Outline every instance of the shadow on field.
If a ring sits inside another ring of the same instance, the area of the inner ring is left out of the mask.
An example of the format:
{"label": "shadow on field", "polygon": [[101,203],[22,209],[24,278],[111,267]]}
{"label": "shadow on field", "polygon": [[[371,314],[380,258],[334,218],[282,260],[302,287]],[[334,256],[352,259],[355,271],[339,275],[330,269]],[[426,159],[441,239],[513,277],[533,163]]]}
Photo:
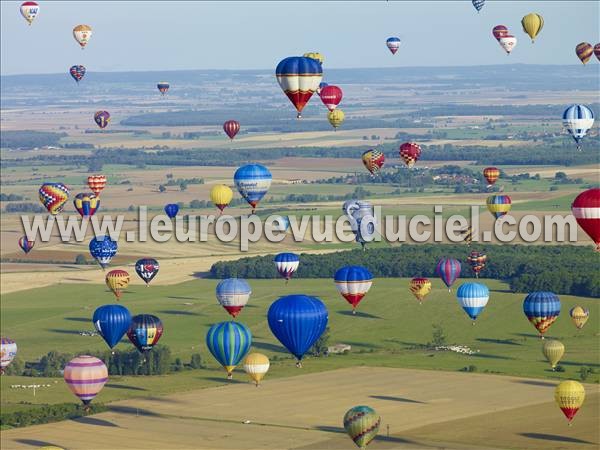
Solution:
{"label": "shadow on field", "polygon": [[383,319],[382,317],[363,312],[357,311],[353,315],[352,311],[346,310],[340,310],[342,311],[337,311],[337,313],[342,315],[354,317],[360,317],[374,319]]}
{"label": "shadow on field", "polygon": [[516,358],[506,356],[496,355],[481,353],[476,353],[469,356],[472,357],[477,358],[494,359],[509,360],[513,360]]}
{"label": "shadow on field", "polygon": [[[80,278],[68,277],[63,279],[67,281],[82,282],[87,282],[88,280],[84,278]],[[60,266],[60,268],[68,269],[72,269],[73,268],[72,266],[68,266],[62,265],[64,266]]]}
{"label": "shadow on field", "polygon": [[597,443],[592,442],[570,437],[566,436],[555,435],[540,433],[519,433],[519,435],[525,437],[533,439],[547,440],[559,442],[563,442],[576,443],[597,445]]}
{"label": "shadow on field", "polygon": [[210,275],[210,271],[204,271],[202,272],[193,272],[192,276],[195,278],[206,278]]}
{"label": "shadow on field", "polygon": [[287,352],[282,346],[269,343],[262,342],[258,342],[254,340],[252,342],[252,346],[262,350],[271,351],[281,353],[287,353]]}
{"label": "shadow on field", "polygon": [[393,401],[409,403],[420,404],[426,404],[426,402],[419,401],[406,398],[390,396],[380,395],[371,395],[370,398]]}
{"label": "shadow on field", "polygon": [[15,441],[19,443],[36,447],[52,446],[56,446],[57,444],[45,441],[36,440],[32,439],[15,439]]}
{"label": "shadow on field", "polygon": [[566,361],[560,361],[560,365],[571,366],[575,366],[577,367],[584,366],[597,368],[600,367],[600,364],[596,363],[585,363]]}
{"label": "shadow on field", "polygon": [[[411,444],[415,444],[416,442],[411,440],[390,436],[377,435],[374,439],[374,441],[390,442],[399,443]],[[313,429],[326,432],[335,433],[346,434],[345,428],[330,426],[322,426],[318,425],[313,427]]]}
{"label": "shadow on field", "polygon": [[477,341],[488,343],[500,344],[505,345],[521,346],[523,345],[510,339],[503,339],[483,338],[476,338]]}
{"label": "shadow on field", "polygon": [[140,391],[147,391],[147,389],[145,388],[135,386],[125,385],[121,385],[113,383],[108,383],[104,385],[106,386],[105,387],[117,389],[131,390]]}
{"label": "shadow on field", "polygon": [[534,386],[551,387],[556,387],[556,383],[540,381],[532,380],[512,380],[512,382],[522,384],[530,385]]}
{"label": "shadow on field", "polygon": [[119,427],[119,426],[109,421],[101,419],[99,419],[91,417],[79,417],[81,418],[71,419],[71,420],[75,422],[88,425],[108,427]]}
{"label": "shadow on field", "polygon": [[227,379],[225,375],[221,377],[214,376],[216,377],[202,377],[202,379],[221,383],[222,384],[245,384],[248,382],[237,379]]}
{"label": "shadow on field", "polygon": [[197,299],[193,297],[177,296],[167,296],[166,298],[172,299],[183,300],[197,300]]}
{"label": "shadow on field", "polygon": [[179,310],[162,310],[157,312],[159,312],[160,313],[174,315],[199,316],[203,316],[204,314],[196,312],[185,311]]}
{"label": "shadow on field", "polygon": [[523,337],[532,338],[536,338],[542,341],[539,335],[538,334],[528,333],[512,333],[513,335]]}
{"label": "shadow on field", "polygon": [[133,415],[137,416],[140,415],[154,417],[161,417],[161,415],[152,411],[144,409],[126,406],[116,405],[112,406],[108,406],[108,411],[122,414]]}
{"label": "shadow on field", "polygon": [[46,331],[49,331],[55,333],[68,334],[79,335],[81,331],[75,330],[56,329],[46,329]]}
{"label": "shadow on field", "polygon": [[91,321],[91,319],[90,318],[74,317],[65,317],[64,320],[80,322],[90,323]]}

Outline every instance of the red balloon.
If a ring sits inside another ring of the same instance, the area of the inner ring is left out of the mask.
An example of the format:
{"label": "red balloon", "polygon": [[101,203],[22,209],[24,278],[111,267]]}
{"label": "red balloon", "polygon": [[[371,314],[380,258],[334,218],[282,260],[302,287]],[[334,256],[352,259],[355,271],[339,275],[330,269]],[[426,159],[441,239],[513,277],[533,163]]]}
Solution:
{"label": "red balloon", "polygon": [[230,139],[234,140],[233,139],[239,131],[240,129],[240,124],[238,121],[232,120],[227,120],[223,125],[223,129]]}
{"label": "red balloon", "polygon": [[418,160],[420,156],[422,151],[420,146],[416,143],[412,142],[406,142],[401,145],[399,149],[400,156],[404,161],[410,169]]}
{"label": "red balloon", "polygon": [[600,188],[594,188],[585,191],[577,196],[571,206],[571,210],[579,225],[590,237],[596,243],[596,251],[600,251]]}
{"label": "red balloon", "polygon": [[329,85],[322,88],[320,93],[320,97],[323,103],[328,109],[329,111],[333,111],[337,107],[341,101],[343,96],[342,90],[338,87],[334,85]]}
{"label": "red balloon", "polygon": [[503,25],[498,25],[493,28],[492,32],[494,37],[498,40],[500,40],[500,38],[508,36],[509,32],[507,27]]}

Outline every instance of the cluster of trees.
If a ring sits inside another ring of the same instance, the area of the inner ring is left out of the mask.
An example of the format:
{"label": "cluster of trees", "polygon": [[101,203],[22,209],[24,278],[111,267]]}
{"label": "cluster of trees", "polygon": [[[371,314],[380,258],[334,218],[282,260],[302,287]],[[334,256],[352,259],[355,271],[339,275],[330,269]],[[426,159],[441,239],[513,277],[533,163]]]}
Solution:
{"label": "cluster of trees", "polygon": [[10,203],[5,206],[5,212],[10,213],[23,213],[21,212],[30,213],[42,213],[46,211],[41,205],[33,203]]}
{"label": "cluster of trees", "polygon": [[20,195],[16,194],[10,194],[0,193],[0,201],[6,201],[8,202],[19,201],[23,200],[24,197]]}
{"label": "cluster of trees", "polygon": [[0,148],[15,149],[29,149],[46,146],[58,146],[60,139],[67,136],[67,133],[46,132],[26,130],[22,131],[18,130],[3,130],[0,136]]}
{"label": "cluster of trees", "polygon": [[51,404],[32,406],[24,410],[0,414],[0,427],[10,427],[15,428],[74,419],[89,415],[100,413],[109,410],[105,405],[96,402],[89,405],[89,410],[84,409],[81,405],[71,402],[72,403]]}
{"label": "cluster of trees", "polygon": [[[418,117],[457,116],[537,116],[561,118],[565,108],[564,105],[550,104],[538,104],[516,105],[511,104],[505,105],[492,104],[486,105],[481,105],[457,103],[449,103],[451,104],[430,106],[419,109],[410,115]],[[595,103],[588,106],[596,111],[600,105],[599,103]]]}
{"label": "cluster of trees", "polygon": [[[600,298],[600,273],[597,269],[597,255],[587,247],[563,245],[556,246],[498,245],[486,245],[474,244],[470,247],[484,252],[489,256],[486,267],[480,274],[480,278],[489,278],[507,281],[514,292],[529,292],[537,290],[547,290],[557,293]],[[454,257],[463,262],[462,277],[473,277],[474,275],[466,261],[470,249],[464,244],[449,245],[435,244],[405,244],[389,248],[372,248],[364,252],[359,249],[319,255],[302,254],[299,269],[294,276],[298,278],[315,278],[332,277],[337,269],[345,265],[361,265],[367,267],[375,277],[412,277],[417,276],[436,277],[435,268],[437,261],[443,257]],[[212,278],[279,278],[273,262],[273,255],[267,256],[249,257],[234,261],[215,263],[211,268],[210,273]],[[569,265],[560,263],[569,260]]]}

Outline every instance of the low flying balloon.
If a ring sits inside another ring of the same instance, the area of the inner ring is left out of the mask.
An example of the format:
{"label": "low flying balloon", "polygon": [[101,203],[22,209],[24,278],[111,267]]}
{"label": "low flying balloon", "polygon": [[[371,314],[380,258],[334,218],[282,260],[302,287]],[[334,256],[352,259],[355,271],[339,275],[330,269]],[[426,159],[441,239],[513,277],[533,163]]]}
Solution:
{"label": "low flying balloon", "polygon": [[179,210],[179,205],[177,204],[166,204],[164,208],[165,214],[171,219],[175,218]]}
{"label": "low flying balloon", "polygon": [[342,296],[352,307],[352,313],[355,314],[357,306],[368,292],[372,285],[373,276],[369,270],[361,266],[346,266],[337,270],[334,276],[334,280],[337,290]]}
{"label": "low flying balloon", "polygon": [[328,85],[321,89],[320,96],[323,103],[329,111],[334,111],[341,101],[343,97],[343,93],[341,89],[337,86],[333,85]]}
{"label": "low flying balloon", "polygon": [[397,37],[391,37],[387,39],[386,44],[387,47],[392,54],[396,54],[400,46],[401,42],[401,40]]}
{"label": "low flying balloon", "polygon": [[84,218],[88,218],[95,214],[100,206],[100,199],[96,197],[93,193],[80,193],[75,196],[73,202],[74,206],[78,213]]}
{"label": "low flying balloon", "polygon": [[461,265],[460,261],[454,258],[443,258],[438,261],[436,267],[435,272],[442,280],[447,287],[448,287],[449,293],[454,282],[460,277],[461,271]]}
{"label": "low flying balloon", "polygon": [[383,153],[379,150],[375,149],[371,149],[366,151],[362,154],[362,162],[369,172],[373,175],[377,174],[383,166],[385,161],[385,157]]}
{"label": "low flying balloon", "polygon": [[18,243],[19,246],[25,254],[28,254],[32,249],[34,247],[35,241],[32,240],[28,240],[27,236],[21,236],[23,237],[19,238]]}
{"label": "low flying balloon", "polygon": [[577,329],[582,329],[588,320],[590,312],[589,309],[582,307],[578,305],[573,307],[569,312],[571,319]]}
{"label": "low flying balloon", "polygon": [[330,124],[334,129],[337,132],[337,128],[341,126],[345,119],[345,113],[340,109],[334,109],[336,110],[329,111],[327,115],[328,120]]}
{"label": "low flying balloon", "polygon": [[233,192],[230,187],[222,184],[217,184],[211,188],[210,195],[211,202],[220,210],[222,215],[223,210],[229,205],[233,197]]}
{"label": "low flying balloon", "polygon": [[431,292],[432,286],[431,281],[427,278],[419,277],[415,277],[410,281],[409,288],[413,295],[416,297],[420,304],[421,304],[427,295]]}
{"label": "low flying balloon", "polygon": [[73,79],[78,83],[79,83],[84,76],[86,72],[86,68],[82,65],[74,65],[70,67],[69,72]]}
{"label": "low flying balloon", "polygon": [[105,269],[116,254],[118,249],[117,241],[112,240],[111,236],[107,235],[105,236],[95,237],[90,241],[89,250],[92,257],[94,257],[100,266]]}
{"label": "low flying balloon", "polygon": [[320,62],[312,58],[292,56],[284,59],[277,65],[276,72],[276,78],[281,88],[297,110],[297,118],[301,118],[301,113],[313,94],[317,90],[322,79],[322,67]]}
{"label": "low flying balloon", "polygon": [[482,9],[485,3],[485,0],[472,0],[472,3],[474,7],[477,11],[478,12]]}
{"label": "low flying balloon", "polygon": [[96,309],[93,315],[92,321],[96,330],[108,345],[110,349],[117,345],[129,329],[132,321],[132,317],[128,309],[123,306],[115,304],[101,306]]}
{"label": "low flying balloon", "polygon": [[459,304],[468,316],[473,320],[473,324],[488,303],[489,297],[489,290],[485,284],[469,282],[461,285],[457,290],[456,296]]}
{"label": "low flying balloon", "polygon": [[594,53],[594,47],[590,44],[586,42],[582,42],[576,46],[575,51],[577,56],[584,65],[588,62]]}
{"label": "low flying balloon", "polygon": [[58,215],[63,209],[68,199],[70,192],[69,188],[62,183],[44,183],[39,189],[39,198],[41,203],[48,211],[52,215]]}
{"label": "low flying balloon", "polygon": [[472,251],[469,255],[467,259],[468,263],[475,274],[477,279],[480,272],[484,269],[487,262],[487,256],[485,253],[477,251]]}
{"label": "low flying balloon", "polygon": [[158,342],[163,333],[163,325],[161,320],[156,316],[148,314],[141,314],[133,317],[130,328],[127,332],[127,335],[132,344],[137,348],[140,353],[144,353],[152,349]]}
{"label": "low flying balloon", "polygon": [[524,32],[529,35],[533,43],[538,34],[540,33],[543,27],[544,23],[543,17],[536,13],[530,13],[523,17],[521,21],[522,27]]}
{"label": "low flying balloon", "polygon": [[515,36],[511,35],[504,35],[499,38],[498,41],[503,50],[508,54],[506,55],[510,54],[517,44],[517,39]]}
{"label": "low flying balloon", "polygon": [[259,353],[251,353],[245,358],[243,366],[244,370],[254,382],[258,388],[260,382],[268,371],[270,366],[270,362],[267,356],[263,354]]}
{"label": "low flying balloon", "polygon": [[233,120],[229,120],[225,122],[224,121],[223,128],[224,131],[230,139],[233,140],[235,136],[236,136],[240,129],[240,123],[237,121]]}
{"label": "low flying balloon", "polygon": [[97,124],[99,128],[103,129],[107,127],[110,121],[110,113],[106,111],[97,111],[94,115],[94,120],[96,124]]}
{"label": "low flying balloon", "polygon": [[153,258],[142,258],[137,261],[135,265],[135,270],[137,274],[146,284],[147,287],[149,284],[155,277],[159,271],[159,264],[157,260]]}
{"label": "low flying balloon", "polygon": [[352,408],[345,413],[343,421],[343,426],[347,433],[356,445],[361,449],[365,449],[370,442],[376,437],[380,426],[381,420],[380,416],[373,409],[368,406],[360,405]]}
{"label": "low flying balloon", "polygon": [[539,332],[541,337],[556,320],[560,314],[561,308],[561,303],[559,297],[555,294],[551,292],[537,291],[527,295],[523,304],[523,311],[527,318]]}
{"label": "low flying balloon", "polygon": [[577,145],[577,149],[581,150],[581,141],[586,135],[589,129],[591,129],[594,123],[595,118],[592,110],[586,106],[581,104],[575,104],[568,107],[563,114],[563,126],[569,133],[575,141]]}
{"label": "low flying balloon", "polygon": [[157,88],[163,97],[166,93],[167,93],[170,87],[170,85],[168,82],[164,81],[161,81],[157,83]]}
{"label": "low flying balloon", "polygon": [[579,225],[583,230],[592,240],[596,245],[596,251],[600,251],[600,188],[592,188],[581,193],[576,197],[571,206],[571,210]]}
{"label": "low flying balloon", "polygon": [[422,151],[421,147],[417,143],[411,142],[406,142],[401,144],[399,148],[399,153],[401,158],[405,163],[408,168],[412,168],[421,156]]}
{"label": "low flying balloon", "polygon": [[512,205],[511,198],[507,195],[492,195],[487,198],[486,203],[488,209],[491,214],[497,219],[507,214],[510,210]]}
{"label": "low flying balloon", "polygon": [[319,298],[299,294],[281,297],[270,305],[267,316],[269,326],[273,334],[289,352],[297,358],[296,366],[301,367],[301,361],[304,355],[324,332],[328,322],[328,311],[324,304]]}
{"label": "low flying balloon", "polygon": [[499,41],[501,37],[506,37],[509,33],[509,31],[507,27],[503,25],[498,25],[493,28],[492,33],[494,37],[497,41]]}
{"label": "low flying balloon", "polygon": [[594,53],[597,59],[600,61],[600,43],[597,43],[594,47]]}
{"label": "low flying balloon", "polygon": [[124,270],[118,269],[109,271],[106,275],[105,280],[107,286],[113,293],[118,301],[121,297],[122,291],[128,287],[130,280],[130,276],[128,272]]}
{"label": "low flying balloon", "polygon": [[100,193],[105,187],[107,180],[106,175],[92,175],[88,176],[87,181],[88,185],[94,194],[99,198]]}
{"label": "low flying balloon", "polygon": [[585,387],[580,383],[573,380],[562,381],[555,389],[555,401],[558,406],[566,417],[570,426],[573,419],[583,404],[585,399]]}
{"label": "low flying balloon", "polygon": [[231,278],[220,281],[216,287],[216,297],[218,302],[232,317],[236,317],[247,303],[252,292],[250,287],[246,280],[237,278]]}
{"label": "low flying balloon", "polygon": [[252,340],[252,335],[249,329],[244,325],[237,322],[230,321],[214,324],[208,331],[206,337],[206,344],[209,350],[214,357],[223,367],[226,370],[228,379],[232,379],[232,373],[235,368],[242,360],[247,353],[251,346]]}
{"label": "low flying balloon", "polygon": [[300,260],[298,255],[291,253],[280,253],[275,256],[274,261],[277,270],[281,277],[285,279],[287,283],[298,268]]}
{"label": "low flying balloon", "polygon": [[322,65],[324,62],[324,58],[322,54],[318,52],[308,52],[303,54],[303,57],[305,57],[313,59],[317,61]]}
{"label": "low flying balloon", "polygon": [[31,1],[26,1],[21,4],[20,9],[20,13],[30,26],[34,20],[39,12],[39,7],[38,3]]}
{"label": "low flying balloon", "polygon": [[559,340],[550,339],[545,341],[542,347],[542,352],[545,357],[550,364],[552,369],[554,370],[564,354],[565,350],[564,346]]}
{"label": "low flying balloon", "polygon": [[72,393],[77,396],[87,408],[89,404],[99,393],[108,379],[108,371],[106,366],[103,361],[93,356],[86,355],[82,355],[74,358],[64,367],[64,379]]}
{"label": "low flying balloon", "polygon": [[0,337],[0,373],[4,373],[5,370],[15,358],[17,353],[17,344],[12,339],[5,337]]}
{"label": "low flying balloon", "polygon": [[73,30],[73,34],[74,38],[78,43],[83,50],[87,44],[92,35],[92,28],[87,25],[77,25]]}
{"label": "low flying balloon", "polygon": [[500,175],[500,171],[498,168],[494,167],[486,167],[483,171],[483,175],[487,182],[488,182],[488,186],[491,186],[495,184]]}
{"label": "low flying balloon", "polygon": [[258,164],[248,164],[237,169],[234,175],[234,182],[241,196],[251,205],[253,215],[258,204],[267,192],[270,187],[272,179],[271,173],[265,166]]}

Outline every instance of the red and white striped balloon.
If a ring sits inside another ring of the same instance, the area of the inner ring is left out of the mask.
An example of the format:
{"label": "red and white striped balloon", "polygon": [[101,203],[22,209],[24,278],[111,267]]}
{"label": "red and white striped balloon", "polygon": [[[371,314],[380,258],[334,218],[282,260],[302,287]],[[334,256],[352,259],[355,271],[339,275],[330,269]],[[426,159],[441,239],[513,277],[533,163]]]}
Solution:
{"label": "red and white striped balloon", "polygon": [[579,225],[596,244],[596,251],[600,251],[600,188],[593,188],[583,192],[576,197],[571,207],[572,212]]}

